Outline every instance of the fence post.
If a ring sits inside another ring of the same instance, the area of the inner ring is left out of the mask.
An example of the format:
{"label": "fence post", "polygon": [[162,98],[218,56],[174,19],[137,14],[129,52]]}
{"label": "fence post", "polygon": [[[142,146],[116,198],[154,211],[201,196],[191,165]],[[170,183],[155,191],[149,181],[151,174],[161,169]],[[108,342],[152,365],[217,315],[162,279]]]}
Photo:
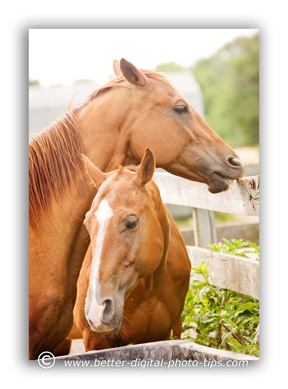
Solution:
{"label": "fence post", "polygon": [[216,227],[215,224],[214,211],[203,209],[197,208],[193,208],[193,217],[194,233],[195,245],[203,248],[207,248],[207,244],[212,244],[217,243]]}

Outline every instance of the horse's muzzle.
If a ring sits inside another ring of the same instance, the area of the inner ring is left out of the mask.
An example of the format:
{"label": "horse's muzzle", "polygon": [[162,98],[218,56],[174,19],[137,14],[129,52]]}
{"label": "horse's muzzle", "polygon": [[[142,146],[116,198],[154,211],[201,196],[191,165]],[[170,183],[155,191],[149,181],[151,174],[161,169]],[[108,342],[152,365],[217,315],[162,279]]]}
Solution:
{"label": "horse's muzzle", "polygon": [[215,166],[215,171],[213,168],[212,172],[208,175],[208,190],[212,193],[218,193],[224,191],[228,189],[231,182],[240,178],[243,177],[244,169],[240,159],[232,155],[228,155],[223,163]]}
{"label": "horse's muzzle", "polygon": [[86,315],[87,321],[91,329],[95,332],[114,332],[119,330],[121,324],[122,314],[122,309],[120,313],[115,311],[115,305],[113,299],[107,297],[102,303],[99,307],[98,305],[97,314],[95,315]]}

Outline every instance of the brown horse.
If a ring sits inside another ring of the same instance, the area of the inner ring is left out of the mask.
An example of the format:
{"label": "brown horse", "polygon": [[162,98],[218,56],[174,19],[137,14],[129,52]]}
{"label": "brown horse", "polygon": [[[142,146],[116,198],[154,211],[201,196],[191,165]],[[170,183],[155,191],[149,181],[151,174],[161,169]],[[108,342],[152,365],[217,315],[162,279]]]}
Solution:
{"label": "brown horse", "polygon": [[157,165],[174,174],[205,183],[210,191],[214,193],[229,189],[229,179],[239,179],[243,173],[243,168],[238,157],[228,145],[215,133],[177,90],[160,74],[150,71],[141,71],[122,58],[120,64],[115,62],[117,77],[90,95],[85,103],[75,108],[31,141],[29,148],[29,340],[30,358],[36,358],[41,351],[54,351],[55,347],[66,337],[72,325],[77,279],[89,242],[89,237],[83,224],[84,216],[89,208],[96,192],[83,172],[81,153],[85,154],[103,171],[111,171],[121,165],[138,164],[147,147],[151,147],[155,153]]}
{"label": "brown horse", "polygon": [[181,337],[181,315],[189,283],[191,266],[184,242],[174,220],[162,202],[159,191],[155,183],[151,181],[155,168],[155,156],[148,148],[136,172],[122,167],[110,173],[103,173],[86,158],[87,171],[98,190],[91,207],[87,213],[84,223],[89,232],[91,244],[83,263],[77,285],[77,296],[74,315],[77,326],[81,329],[86,351],[146,342],[169,339],[171,332],[173,336]]}

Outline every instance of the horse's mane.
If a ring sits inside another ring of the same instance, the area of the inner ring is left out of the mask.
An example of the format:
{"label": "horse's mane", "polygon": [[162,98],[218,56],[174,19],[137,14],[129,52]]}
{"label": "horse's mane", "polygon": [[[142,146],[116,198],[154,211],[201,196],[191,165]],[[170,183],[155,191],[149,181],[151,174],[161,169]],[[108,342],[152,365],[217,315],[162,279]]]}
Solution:
{"label": "horse's mane", "polygon": [[80,137],[78,133],[76,121],[72,112],[70,110],[60,119],[53,123],[44,131],[36,136],[29,144],[29,222],[32,226],[36,225],[42,212],[50,205],[52,196],[54,199],[59,200],[62,193],[73,181],[77,169],[82,168],[82,162],[81,155],[84,151],[82,146]]}

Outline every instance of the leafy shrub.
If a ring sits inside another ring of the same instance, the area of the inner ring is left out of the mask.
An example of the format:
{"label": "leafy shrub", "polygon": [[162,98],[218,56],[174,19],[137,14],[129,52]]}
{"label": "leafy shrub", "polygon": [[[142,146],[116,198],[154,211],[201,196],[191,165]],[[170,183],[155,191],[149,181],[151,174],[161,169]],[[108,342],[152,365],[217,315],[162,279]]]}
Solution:
{"label": "leafy shrub", "polygon": [[[259,301],[249,296],[245,296],[236,292],[211,285],[211,276],[208,272],[207,268],[209,264],[204,262],[198,267],[192,268],[191,276],[192,280],[186,299],[182,317],[183,326],[182,331],[182,338],[186,339],[190,339],[197,343],[207,346],[257,356],[259,356],[259,346],[255,342],[256,331],[259,323]],[[214,251],[230,253],[235,255],[235,250],[246,247],[247,242],[240,241],[229,241],[225,240],[224,244],[210,245]],[[259,253],[259,246],[252,244],[247,246]],[[195,274],[203,276],[203,281],[193,280]],[[242,256],[246,256],[247,252],[242,252]],[[238,251],[236,255],[241,255]]]}
{"label": "leafy shrub", "polygon": [[[216,244],[210,244],[206,245],[211,248],[212,248],[213,251],[218,252],[240,256],[247,258],[249,257],[246,254],[252,253],[255,254],[259,254],[259,247],[258,245],[254,243],[249,241],[245,241],[242,239],[237,240],[235,239],[227,240],[229,239],[223,239],[224,243],[220,242]],[[259,255],[257,259],[256,257],[255,259],[259,260]]]}

